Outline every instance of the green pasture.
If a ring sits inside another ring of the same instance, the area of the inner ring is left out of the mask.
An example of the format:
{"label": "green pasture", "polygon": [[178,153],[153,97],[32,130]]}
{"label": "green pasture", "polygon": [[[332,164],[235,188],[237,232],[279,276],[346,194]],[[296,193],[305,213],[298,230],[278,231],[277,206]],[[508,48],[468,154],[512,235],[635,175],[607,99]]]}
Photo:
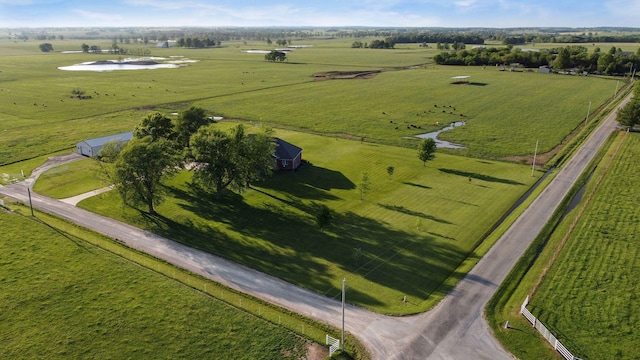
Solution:
{"label": "green pasture", "polygon": [[[640,331],[637,325],[640,320],[637,310],[640,306],[637,280],[640,275],[638,236],[640,232],[637,209],[640,199],[632,185],[633,179],[640,175],[637,159],[640,154],[640,137],[632,132],[625,139],[603,181],[560,255],[531,301],[530,311],[565,340],[569,348],[578,356],[585,359],[605,358],[630,359],[638,358],[637,345],[640,341]],[[564,234],[555,234],[560,237]]]}
{"label": "green pasture", "polygon": [[263,320],[203,294],[164,276],[100,249],[50,225],[47,221],[10,213],[0,208],[0,227],[3,233],[0,249],[3,255],[0,261],[0,304],[3,310],[0,314],[0,357],[15,359],[123,358],[138,359],[161,358],[294,359],[304,352],[305,341],[288,330]]}
{"label": "green pasture", "polygon": [[[56,67],[97,60],[117,59],[122,56],[106,54],[63,54],[57,51],[80,48],[81,41],[52,41],[56,53],[40,53],[37,41],[0,43],[0,77],[0,165],[47,154],[55,150],[72,149],[77,141],[129,130],[152,110],[169,114],[193,105],[202,106],[214,115],[323,133],[364,137],[368,140],[407,147],[415,147],[414,135],[442,128],[452,121],[463,120],[468,125],[446,133],[440,137],[467,145],[467,149],[455,151],[456,154],[497,159],[533,153],[536,140],[540,140],[540,152],[550,150],[583,121],[591,100],[593,114],[614,92],[618,81],[588,77],[553,76],[534,73],[500,72],[493,68],[445,67],[429,65],[436,50],[411,44],[399,44],[395,50],[351,49],[352,39],[334,40],[308,40],[294,44],[312,46],[290,52],[287,63],[267,63],[262,54],[248,54],[241,50],[268,48],[265,43],[230,42],[221,48],[207,49],[159,49],[152,45],[147,46],[154,56],[180,56],[199,61],[183,68],[133,71],[91,72],[60,71]],[[357,71],[384,70],[370,79],[314,81],[312,74],[329,71]],[[471,75],[471,85],[450,85],[450,78],[457,75]],[[74,88],[83,89],[92,99],[82,100],[69,98]],[[107,49],[111,42],[105,41],[100,46]],[[130,49],[143,46],[131,44]]]}
{"label": "green pasture", "polygon": [[[473,251],[491,227],[536,180],[526,166],[440,154],[424,167],[415,150],[314,135],[300,132],[277,130],[276,135],[304,148],[303,158],[310,162],[294,173],[279,173],[266,181],[255,185],[241,196],[230,193],[220,202],[190,186],[190,172],[183,172],[166,186],[170,196],[157,210],[160,215],[152,217],[122,205],[117,193],[111,192],[80,202],[81,207],[116,218],[257,269],[331,297],[339,296],[342,277],[347,277],[349,302],[383,313],[400,314],[421,312],[436,304],[465,272],[457,269]],[[335,215],[331,223],[322,233],[315,224],[315,210],[319,204],[327,205]],[[370,190],[361,202],[358,185],[363,173],[370,175]],[[389,165],[396,168],[390,178],[386,170]],[[406,295],[408,303],[401,301]]]}
{"label": "green pasture", "polygon": [[[636,327],[638,302],[636,298],[638,269],[635,263],[637,248],[634,244],[638,230],[634,222],[637,199],[628,185],[639,169],[633,159],[637,156],[639,139],[636,134],[619,133],[601,158],[588,184],[581,204],[577,205],[552,232],[543,250],[529,249],[521,261],[507,278],[496,296],[489,305],[487,318],[494,328],[495,334],[511,352],[521,359],[558,359],[562,358],[537,333],[519,312],[519,307],[541,277],[545,267],[552,266],[533,297],[527,308],[538,318],[577,356],[584,359],[608,358],[615,359],[635,359],[638,334]],[[596,190],[588,206],[572,231],[571,226],[587,197]],[[559,248],[564,249],[551,266],[554,254]],[[506,330],[502,328],[507,319],[512,329]],[[522,269],[523,263],[533,262],[530,268]],[[604,179],[597,189],[596,184],[604,172]],[[570,235],[563,248],[561,244],[565,235]]]}

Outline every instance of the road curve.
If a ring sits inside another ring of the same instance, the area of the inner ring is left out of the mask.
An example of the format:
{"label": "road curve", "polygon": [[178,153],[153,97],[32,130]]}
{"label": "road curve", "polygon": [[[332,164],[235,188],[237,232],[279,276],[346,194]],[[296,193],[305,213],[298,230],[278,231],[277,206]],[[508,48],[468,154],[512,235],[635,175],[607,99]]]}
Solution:
{"label": "road curve", "polygon": [[[542,228],[599,148],[616,126],[614,112],[594,132],[572,159],[558,172],[557,176],[478,263],[433,310],[419,315],[403,317],[391,317],[377,314],[355,306],[346,306],[346,329],[360,339],[371,353],[373,359],[385,360],[390,359],[512,359],[511,355],[502,348],[493,337],[483,317],[483,308],[510,270]],[[330,299],[257,271],[106,217],[92,213],[63,202],[32,193],[33,208],[53,214],[123,242],[131,247],[145,252],[215,281],[304,315],[337,327],[341,327],[341,306],[338,301]],[[0,188],[0,194],[14,198],[24,203],[29,204],[27,189],[33,184],[34,178]]]}

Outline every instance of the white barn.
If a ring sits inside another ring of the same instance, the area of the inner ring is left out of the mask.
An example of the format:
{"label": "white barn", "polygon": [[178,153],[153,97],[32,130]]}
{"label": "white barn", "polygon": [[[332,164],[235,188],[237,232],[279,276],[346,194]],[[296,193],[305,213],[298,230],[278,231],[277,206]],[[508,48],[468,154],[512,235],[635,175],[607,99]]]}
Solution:
{"label": "white barn", "polygon": [[82,155],[89,157],[99,156],[99,152],[105,143],[112,141],[118,142],[125,143],[131,140],[133,136],[132,132],[128,132],[92,139],[84,140],[76,144],[77,152]]}

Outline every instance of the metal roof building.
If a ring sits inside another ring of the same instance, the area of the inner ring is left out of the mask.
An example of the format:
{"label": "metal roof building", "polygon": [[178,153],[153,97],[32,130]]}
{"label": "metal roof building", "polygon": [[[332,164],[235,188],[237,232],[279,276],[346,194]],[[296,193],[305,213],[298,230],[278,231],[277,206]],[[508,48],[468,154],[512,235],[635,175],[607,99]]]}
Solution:
{"label": "metal roof building", "polygon": [[133,136],[132,132],[127,132],[125,133],[117,134],[103,137],[85,140],[81,141],[76,144],[77,152],[82,155],[89,157],[99,156],[99,151],[102,149],[103,145],[111,141],[120,142],[127,142],[131,140]]}

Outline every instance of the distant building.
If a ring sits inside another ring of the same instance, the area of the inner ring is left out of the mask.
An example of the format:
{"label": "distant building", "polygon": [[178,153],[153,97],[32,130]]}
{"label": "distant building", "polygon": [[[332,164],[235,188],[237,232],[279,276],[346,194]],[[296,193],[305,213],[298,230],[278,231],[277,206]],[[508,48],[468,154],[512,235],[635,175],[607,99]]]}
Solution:
{"label": "distant building", "polygon": [[302,149],[279,138],[275,138],[276,144],[276,148],[274,156],[275,160],[275,168],[282,171],[294,171],[301,165],[302,157]]}
{"label": "distant building", "polygon": [[120,143],[125,143],[131,140],[133,136],[131,131],[126,133],[124,133],[97,138],[85,140],[81,141],[76,144],[77,152],[82,155],[89,157],[94,157],[99,155],[99,152],[106,143],[113,141]]}
{"label": "distant building", "polygon": [[547,66],[540,66],[538,70],[539,73],[544,73],[548,74],[552,72],[551,68],[550,68]]}

